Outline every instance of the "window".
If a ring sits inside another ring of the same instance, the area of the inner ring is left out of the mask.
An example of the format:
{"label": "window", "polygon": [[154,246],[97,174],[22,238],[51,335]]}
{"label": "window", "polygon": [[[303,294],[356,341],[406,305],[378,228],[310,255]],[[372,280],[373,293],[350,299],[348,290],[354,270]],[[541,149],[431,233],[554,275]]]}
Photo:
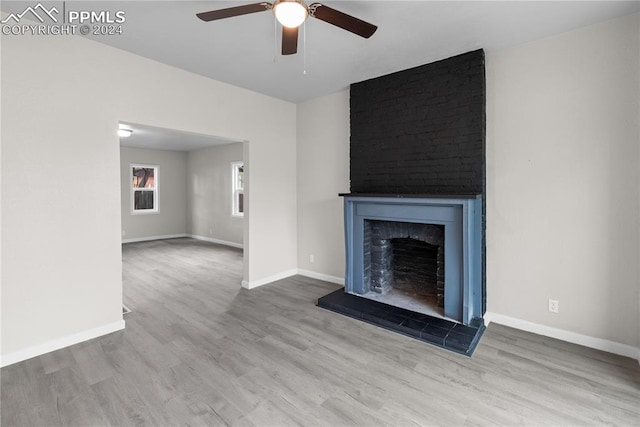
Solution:
{"label": "window", "polygon": [[131,214],[158,213],[158,166],[135,164],[130,164],[131,182]]}
{"label": "window", "polygon": [[243,162],[231,162],[232,170],[232,216],[240,217],[244,217],[244,166]]}

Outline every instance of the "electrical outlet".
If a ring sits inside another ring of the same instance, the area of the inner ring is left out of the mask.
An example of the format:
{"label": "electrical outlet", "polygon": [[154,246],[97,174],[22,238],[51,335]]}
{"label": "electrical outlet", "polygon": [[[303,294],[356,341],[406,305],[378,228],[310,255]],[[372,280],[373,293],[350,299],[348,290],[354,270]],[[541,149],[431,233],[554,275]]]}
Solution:
{"label": "electrical outlet", "polygon": [[311,254],[310,256],[309,254],[309,259],[310,263],[314,263],[315,262],[315,258],[313,254]]}
{"label": "electrical outlet", "polygon": [[122,230],[122,235],[123,237],[126,236],[126,231],[124,230]]}
{"label": "electrical outlet", "polygon": [[209,234],[212,235],[213,233],[212,232],[212,228],[209,229]]}
{"label": "electrical outlet", "polygon": [[559,301],[557,300],[549,299],[548,304],[548,308],[549,312],[555,313],[559,313]]}

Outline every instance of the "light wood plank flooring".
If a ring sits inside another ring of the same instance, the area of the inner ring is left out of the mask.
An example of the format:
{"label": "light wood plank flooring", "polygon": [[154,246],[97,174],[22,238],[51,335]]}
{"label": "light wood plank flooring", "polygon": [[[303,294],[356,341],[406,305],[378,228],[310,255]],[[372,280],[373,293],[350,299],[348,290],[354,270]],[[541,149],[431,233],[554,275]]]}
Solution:
{"label": "light wood plank flooring", "polygon": [[126,330],[1,369],[1,426],[134,426],[198,425],[279,426],[298,425],[321,426],[364,425],[414,426],[433,425],[640,425],[640,369],[636,361],[496,325],[490,325],[472,359],[315,307],[315,300],[338,287],[332,284],[298,276],[249,291],[240,288],[242,256],[239,250],[187,239],[127,244],[123,250],[125,304],[134,311],[125,316]]}

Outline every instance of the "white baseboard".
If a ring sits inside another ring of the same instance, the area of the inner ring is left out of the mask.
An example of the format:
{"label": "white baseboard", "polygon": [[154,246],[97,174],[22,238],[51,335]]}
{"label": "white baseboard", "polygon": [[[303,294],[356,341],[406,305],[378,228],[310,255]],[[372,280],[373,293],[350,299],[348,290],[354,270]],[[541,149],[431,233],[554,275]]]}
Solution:
{"label": "white baseboard", "polygon": [[243,249],[243,244],[217,239],[208,237],[190,234],[187,234],[186,237],[192,238],[198,240],[224,245],[237,248]]}
{"label": "white baseboard", "polygon": [[257,287],[265,285],[279,280],[293,276],[299,273],[297,269],[291,269],[265,278],[249,282],[245,281],[242,281],[242,287],[248,289],[253,289]]}
{"label": "white baseboard", "polygon": [[242,283],[242,288],[251,289],[271,283],[282,279],[296,275],[300,275],[337,284],[344,286],[344,279],[339,277],[324,274],[302,269],[291,269],[265,278],[250,282],[244,281]]}
{"label": "white baseboard", "polygon": [[3,367],[10,365],[57,350],[111,333],[121,330],[125,328],[125,320],[120,320],[115,322],[85,331],[70,335],[21,350],[1,356],[0,366]]}
{"label": "white baseboard", "polygon": [[577,333],[565,330],[547,326],[491,312],[487,312],[484,316],[485,324],[487,325],[492,322],[533,333],[588,347],[635,359],[640,362],[640,349],[629,345]]}
{"label": "white baseboard", "polygon": [[186,234],[173,234],[169,235],[155,236],[135,238],[126,239],[122,239],[123,244],[149,241],[169,239],[180,238],[184,238],[189,236]]}
{"label": "white baseboard", "polygon": [[332,276],[321,273],[316,272],[303,269],[297,269],[298,274],[307,277],[328,282],[333,283],[344,286],[345,281],[342,277]]}

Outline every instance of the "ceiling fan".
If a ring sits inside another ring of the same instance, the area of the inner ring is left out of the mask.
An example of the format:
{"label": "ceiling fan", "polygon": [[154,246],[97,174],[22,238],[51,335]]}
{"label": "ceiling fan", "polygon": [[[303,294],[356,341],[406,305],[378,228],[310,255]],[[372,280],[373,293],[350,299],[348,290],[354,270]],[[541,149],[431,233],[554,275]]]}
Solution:
{"label": "ceiling fan", "polygon": [[299,26],[310,16],[341,28],[365,38],[371,37],[377,31],[377,26],[364,21],[319,3],[313,3],[308,6],[301,0],[276,0],[272,3],[263,2],[198,13],[197,17],[206,22],[237,16],[271,10],[282,25],[282,55],[294,55],[297,51]]}

